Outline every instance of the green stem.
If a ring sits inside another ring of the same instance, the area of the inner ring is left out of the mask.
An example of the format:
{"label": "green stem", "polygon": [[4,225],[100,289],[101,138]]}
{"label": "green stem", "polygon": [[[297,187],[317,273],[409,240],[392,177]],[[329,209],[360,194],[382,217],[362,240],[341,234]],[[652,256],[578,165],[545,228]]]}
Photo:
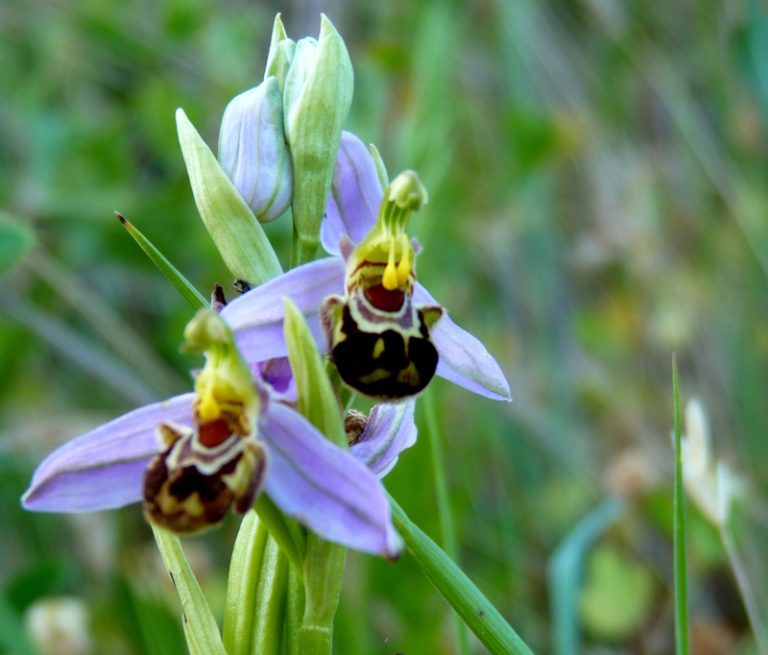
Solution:
{"label": "green stem", "polygon": [[294,566],[290,566],[288,572],[288,592],[286,610],[283,655],[302,655],[299,633],[302,623],[304,611],[305,600],[304,585],[300,573]]}
{"label": "green stem", "polygon": [[253,624],[257,611],[257,604],[262,602],[256,593],[263,563],[268,534],[267,529],[254,511],[250,511],[244,517],[239,530],[232,554],[229,573],[224,617],[223,634],[224,645],[228,655],[249,655],[251,651],[251,642],[253,634]]}
{"label": "green stem", "polygon": [[[431,453],[431,461],[442,543],[447,555],[458,563],[458,552],[454,520],[451,508],[447,483],[445,474],[444,457],[434,397],[434,388],[425,394],[422,406],[424,412],[427,435]],[[459,617],[455,615],[454,628],[459,654],[466,655],[470,652],[469,647],[469,638],[466,625]]]}
{"label": "green stem", "polygon": [[463,619],[471,630],[493,655],[534,655],[531,650],[501,615],[498,611],[457,565],[422,531],[410,519],[390,495],[390,501],[394,523],[410,551],[426,575],[446,600]]}
{"label": "green stem", "polygon": [[318,655],[329,655],[332,651],[333,623],[338,607],[342,588],[347,548],[326,541],[311,533],[307,537],[307,546],[304,566],[305,604],[304,614],[298,638],[301,654]]}
{"label": "green stem", "polygon": [[304,552],[306,547],[305,539],[300,528],[280,511],[266,494],[261,493],[254,504],[254,509],[274,540],[278,543],[292,565],[299,572],[303,571]]}
{"label": "green stem", "polygon": [[681,447],[681,422],[677,357],[673,354],[672,364],[674,415],[675,449],[674,512],[674,533],[673,538],[674,560],[675,629],[676,655],[689,655],[688,613],[687,598],[685,494],[684,492]]}
{"label": "green stem", "polygon": [[311,261],[316,258],[320,243],[318,237],[312,238],[299,236],[295,231],[292,242],[291,263],[291,269],[303,264]]}
{"label": "green stem", "polygon": [[284,613],[286,608],[288,563],[285,553],[273,538],[268,536],[256,592],[256,612],[253,626],[251,655],[279,655],[282,638]]}

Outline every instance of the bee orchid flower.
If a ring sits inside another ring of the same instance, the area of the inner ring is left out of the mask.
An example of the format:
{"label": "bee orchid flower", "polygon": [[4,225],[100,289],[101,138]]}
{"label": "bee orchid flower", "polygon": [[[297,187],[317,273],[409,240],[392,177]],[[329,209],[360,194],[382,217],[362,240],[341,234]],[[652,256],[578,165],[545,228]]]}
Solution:
{"label": "bee orchid flower", "polygon": [[392,525],[386,495],[374,471],[391,467],[399,450],[390,445],[413,441],[403,410],[367,423],[368,433],[362,435],[360,457],[333,444],[285,401],[290,378],[282,364],[261,366],[261,374],[242,359],[229,328],[213,310],[202,310],[186,328],[186,348],[206,354],[206,364],[195,378],[195,391],[137,409],[67,442],[48,456],[38,467],[22,502],[28,510],[58,512],[84,512],[116,508],[141,501],[150,520],[180,533],[194,532],[218,523],[231,507],[242,514],[249,509],[258,493],[265,492],[278,507],[321,537],[360,550],[394,558],[400,551],[400,540]]}
{"label": "bee orchid flower", "polygon": [[235,333],[238,345],[248,361],[257,362],[286,355],[287,349],[282,334],[283,308],[282,297],[289,296],[306,317],[320,349],[331,354],[344,381],[360,392],[381,399],[395,399],[419,393],[434,373],[473,392],[497,400],[511,400],[509,386],[499,365],[479,340],[453,322],[442,307],[416,279],[414,261],[417,250],[404,231],[410,214],[426,202],[425,192],[412,171],[400,175],[384,190],[373,157],[363,143],[351,133],[342,133],[330,195],[321,227],[321,244],[331,256],[299,266],[231,301],[221,313]]}

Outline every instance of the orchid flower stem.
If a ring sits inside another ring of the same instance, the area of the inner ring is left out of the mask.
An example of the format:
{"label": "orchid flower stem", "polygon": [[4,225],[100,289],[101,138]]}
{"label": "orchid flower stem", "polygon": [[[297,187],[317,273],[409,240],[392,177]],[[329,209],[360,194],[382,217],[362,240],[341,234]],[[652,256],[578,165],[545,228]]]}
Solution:
{"label": "orchid flower stem", "polygon": [[256,614],[254,620],[250,655],[280,655],[283,630],[283,621],[286,608],[288,573],[289,565],[285,552],[274,539],[268,536],[259,578],[257,582],[255,610]]}
{"label": "orchid flower stem", "polygon": [[304,569],[305,599],[305,608],[298,639],[301,653],[312,655],[330,655],[332,651],[333,624],[340,598],[346,561],[346,548],[326,541],[313,534],[307,536],[307,545]]}
{"label": "orchid flower stem", "polygon": [[409,550],[426,575],[446,600],[463,619],[471,630],[493,655],[533,655],[532,651],[490,602],[455,563],[419,528],[410,519],[401,507],[390,497],[393,521]]}
{"label": "orchid flower stem", "polygon": [[291,566],[288,572],[288,589],[286,609],[283,655],[302,655],[299,633],[303,619],[305,600],[304,584],[300,572],[295,567]]}
{"label": "orchid flower stem", "polygon": [[[454,561],[458,561],[458,552],[454,522],[450,502],[444,464],[444,455],[438,421],[433,388],[426,391],[422,405],[425,419],[427,436],[430,447],[433,476],[442,543],[445,551]],[[469,642],[466,624],[459,617],[455,616],[454,628],[459,654],[464,655],[469,653]]]}
{"label": "orchid flower stem", "polygon": [[319,240],[317,237],[313,238],[309,238],[301,236],[294,232],[292,244],[291,261],[291,269],[313,260],[316,256],[319,248]]}
{"label": "orchid flower stem", "polygon": [[268,535],[268,531],[255,512],[251,511],[246,514],[241,524],[231,558],[225,607],[223,631],[224,645],[229,655],[249,655],[251,651],[251,642],[253,634],[253,624],[257,611],[257,606],[262,600],[256,596],[259,579],[261,575]]}
{"label": "orchid flower stem", "polygon": [[254,509],[274,540],[278,543],[293,567],[302,575],[306,541],[301,529],[281,512],[267,495],[262,492],[257,499],[254,505]]}

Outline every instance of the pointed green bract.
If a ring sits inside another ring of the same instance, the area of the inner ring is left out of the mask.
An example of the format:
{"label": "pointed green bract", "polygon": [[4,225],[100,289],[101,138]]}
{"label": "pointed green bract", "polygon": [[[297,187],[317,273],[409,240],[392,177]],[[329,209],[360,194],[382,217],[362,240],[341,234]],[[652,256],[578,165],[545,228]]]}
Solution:
{"label": "pointed green bract", "polygon": [[346,448],[346,439],[341,418],[341,410],[327,375],[324,363],[320,356],[313,336],[302,313],[290,299],[286,297],[284,330],[289,358],[298,394],[298,409],[308,420],[332,441],[338,445]]}
{"label": "pointed green bract", "polygon": [[296,43],[288,37],[282,22],[279,12],[275,18],[269,52],[265,69],[265,80],[270,76],[274,76],[283,90],[285,86],[285,80],[292,60],[294,55]]}
{"label": "pointed green bract", "polygon": [[319,39],[302,39],[297,43],[285,82],[284,94],[285,130],[292,158],[294,177],[293,209],[295,234],[293,260],[295,265],[313,259],[319,246],[319,230],[331,184],[343,124],[350,108],[353,88],[353,69],[343,40],[327,17],[322,15]]}
{"label": "pointed green bract", "polygon": [[279,275],[282,271],[279,261],[263,229],[250,209],[227,177],[210,149],[200,136],[182,109],[178,109],[176,115],[179,140],[198,211],[225,263],[235,277],[257,285]]}
{"label": "pointed green bract", "polygon": [[182,609],[182,621],[187,642],[191,655],[228,655],[224,647],[218,626],[197,580],[186,558],[179,539],[176,535],[162,528],[152,525],[154,536],[163,561],[176,588]]}
{"label": "pointed green bract", "polygon": [[120,213],[116,212],[117,217],[131,236],[160,271],[190,304],[195,309],[206,308],[208,304],[204,297],[154,245],[146,236]]}

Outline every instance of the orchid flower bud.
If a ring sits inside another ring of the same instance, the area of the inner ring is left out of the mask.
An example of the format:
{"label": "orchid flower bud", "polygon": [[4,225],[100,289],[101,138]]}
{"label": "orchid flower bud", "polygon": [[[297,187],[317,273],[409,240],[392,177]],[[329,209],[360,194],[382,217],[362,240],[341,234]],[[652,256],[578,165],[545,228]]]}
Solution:
{"label": "orchid flower bud", "polygon": [[292,39],[288,38],[279,13],[278,13],[275,18],[270,47],[265,68],[265,79],[271,76],[275,76],[282,90],[285,86],[285,80],[292,60],[294,55],[296,44]]}
{"label": "orchid flower bud", "polygon": [[308,38],[298,40],[285,81],[284,98],[285,134],[291,154],[294,176],[293,211],[297,249],[293,260],[304,261],[313,258],[319,244],[319,231],[329,192],[339,145],[342,125],[348,113],[351,102],[353,85],[353,71],[344,41],[327,18],[322,16],[319,40]]}
{"label": "orchid flower bud", "polygon": [[269,76],[258,86],[235,97],[228,105],[223,115],[219,139],[219,159],[223,169],[238,191],[260,221],[267,222],[279,217],[290,205],[293,185],[290,157],[283,133],[283,111],[280,87],[276,78]]}

